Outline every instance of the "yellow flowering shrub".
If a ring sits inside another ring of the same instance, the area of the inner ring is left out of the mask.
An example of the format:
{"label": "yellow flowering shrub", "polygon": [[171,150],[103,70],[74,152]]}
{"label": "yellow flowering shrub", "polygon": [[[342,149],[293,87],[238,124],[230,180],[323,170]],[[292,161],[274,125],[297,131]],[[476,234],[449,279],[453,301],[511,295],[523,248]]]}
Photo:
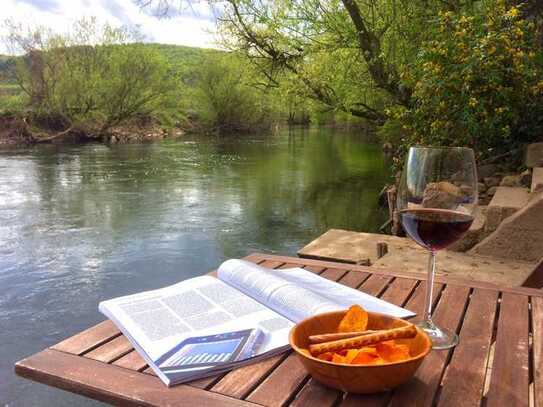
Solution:
{"label": "yellow flowering shrub", "polygon": [[411,79],[403,81],[413,90],[413,104],[409,107],[393,107],[388,110],[389,121],[400,123],[402,130],[398,153],[400,157],[407,146],[414,144],[437,145],[461,145],[474,147],[481,158],[535,139],[543,135],[543,95],[542,54],[535,44],[533,23],[522,18],[522,14],[518,7],[510,7],[502,0],[496,0],[488,9],[475,15],[461,15],[450,12],[440,14],[431,40],[424,44],[415,63],[407,68],[401,77]]}

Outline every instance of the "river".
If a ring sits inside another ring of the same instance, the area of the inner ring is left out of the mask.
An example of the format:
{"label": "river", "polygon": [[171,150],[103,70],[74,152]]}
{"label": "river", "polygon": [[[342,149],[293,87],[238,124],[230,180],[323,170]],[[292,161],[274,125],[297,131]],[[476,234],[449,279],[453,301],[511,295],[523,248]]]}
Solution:
{"label": "river", "polygon": [[330,228],[343,228],[362,231],[376,231],[387,215],[377,207],[377,194],[387,180],[388,172],[380,147],[353,133],[335,133],[328,129],[298,129],[265,136],[251,136],[222,138],[194,136],[148,144],[106,146],[99,144],[68,146],[45,145],[0,152],[0,328],[0,404],[13,406],[42,405],[93,405],[97,403],[15,377],[12,363],[104,319],[97,311],[98,302],[108,298],[164,286],[205,273],[229,257],[239,257],[258,251],[295,255],[297,250]]}

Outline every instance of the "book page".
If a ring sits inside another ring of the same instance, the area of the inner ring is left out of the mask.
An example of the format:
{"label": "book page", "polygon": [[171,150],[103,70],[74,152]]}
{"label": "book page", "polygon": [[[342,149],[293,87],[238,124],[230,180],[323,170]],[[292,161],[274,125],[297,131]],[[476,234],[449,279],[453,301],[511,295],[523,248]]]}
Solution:
{"label": "book page", "polygon": [[323,312],[345,309],[354,304],[359,304],[369,311],[378,312],[402,318],[415,315],[414,313],[362,292],[323,278],[306,270],[300,268],[276,270],[269,269],[241,260],[229,260],[220,266],[218,273],[219,278],[294,322],[297,322],[312,315]]}
{"label": "book page", "polygon": [[308,290],[304,287],[281,277],[282,271],[275,271],[241,260],[229,260],[220,266],[217,273],[219,278],[242,292],[294,322],[298,322],[314,314],[342,309],[345,307],[325,297],[316,291]]}
{"label": "book page", "polygon": [[216,278],[209,276],[204,276],[191,279],[162,289],[140,293],[102,302],[99,305],[99,309],[125,331],[130,333],[130,337],[137,342],[152,361],[156,359],[188,337],[253,328],[259,328],[266,334],[259,353],[264,353],[274,349],[288,345],[288,333],[292,325],[289,320],[233,288]]}

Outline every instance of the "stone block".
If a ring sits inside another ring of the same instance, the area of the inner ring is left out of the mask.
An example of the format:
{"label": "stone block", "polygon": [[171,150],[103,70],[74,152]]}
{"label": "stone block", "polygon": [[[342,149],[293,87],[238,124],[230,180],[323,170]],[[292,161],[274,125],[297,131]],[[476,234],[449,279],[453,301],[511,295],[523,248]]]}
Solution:
{"label": "stone block", "polygon": [[526,149],[525,161],[525,165],[530,168],[539,167],[543,167],[543,142],[537,143],[529,144]]}
{"label": "stone block", "polygon": [[543,167],[537,167],[533,169],[533,171],[531,183],[531,193],[538,192],[542,190],[543,190]]}
{"label": "stone block", "polygon": [[486,213],[486,218],[485,231],[488,233],[492,232],[497,229],[497,228],[503,220],[512,215],[527,204],[530,196],[528,188],[516,187],[511,187],[499,186],[497,189],[488,206]]}
{"label": "stone block", "polygon": [[505,259],[535,262],[543,257],[543,192],[539,192],[530,199],[529,203],[515,213],[504,220],[496,230],[471,249],[469,253]]}
{"label": "stone block", "polygon": [[378,253],[377,251],[378,243],[386,243],[388,247],[388,251],[401,253],[408,248],[414,250],[425,251],[411,239],[394,236],[359,232],[337,229],[331,229],[314,240],[298,251],[298,256],[305,258],[310,258],[322,260],[335,261],[365,265],[369,265],[378,259]]}
{"label": "stone block", "polygon": [[487,207],[482,205],[477,207],[474,212],[474,220],[468,231],[464,235],[462,238],[450,246],[449,245],[448,250],[459,252],[464,252],[470,249],[474,246],[480,241],[488,234],[485,230],[486,216]]}

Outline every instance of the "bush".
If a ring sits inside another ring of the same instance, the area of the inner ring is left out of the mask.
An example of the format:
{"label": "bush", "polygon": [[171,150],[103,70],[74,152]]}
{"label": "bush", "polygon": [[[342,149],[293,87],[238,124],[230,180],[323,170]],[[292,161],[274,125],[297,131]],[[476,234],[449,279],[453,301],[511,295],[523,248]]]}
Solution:
{"label": "bush", "polygon": [[383,134],[398,143],[397,157],[402,157],[407,146],[415,144],[458,146],[469,146],[475,149],[479,157],[488,157],[514,148],[520,144],[537,139],[541,135],[543,119],[543,87],[542,66],[543,58],[534,38],[534,24],[521,17],[521,8],[507,6],[504,0],[492,1],[486,10],[475,12],[473,16],[449,12],[441,13],[432,39],[423,46],[415,63],[401,74],[406,85],[413,88],[413,104],[410,108],[395,107],[387,110],[390,123],[381,130]]}

